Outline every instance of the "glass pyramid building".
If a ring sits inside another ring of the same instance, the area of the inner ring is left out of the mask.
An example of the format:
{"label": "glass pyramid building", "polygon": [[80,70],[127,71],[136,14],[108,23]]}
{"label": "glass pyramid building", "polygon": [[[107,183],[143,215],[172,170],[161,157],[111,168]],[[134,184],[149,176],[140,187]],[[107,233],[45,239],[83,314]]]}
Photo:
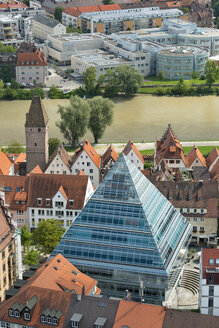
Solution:
{"label": "glass pyramid building", "polygon": [[187,221],[123,153],[119,158],[110,171],[98,187],[86,205],[63,236],[60,242],[50,256],[61,253],[71,262],[82,271],[99,281],[98,285],[102,290],[102,294],[124,298],[126,289],[131,292],[132,300],[139,300],[139,284],[143,280],[144,290],[144,302],[158,304],[167,299],[169,292],[176,282],[184,263],[184,259],[191,236],[191,226]]}

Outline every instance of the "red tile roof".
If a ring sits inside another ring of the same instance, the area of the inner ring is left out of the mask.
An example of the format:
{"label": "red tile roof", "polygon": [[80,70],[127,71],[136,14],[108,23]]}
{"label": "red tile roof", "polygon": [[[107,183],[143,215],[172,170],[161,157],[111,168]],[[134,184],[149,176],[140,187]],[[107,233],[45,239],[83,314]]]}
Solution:
{"label": "red tile roof", "polygon": [[179,141],[175,135],[172,129],[170,124],[169,124],[167,129],[164,134],[161,140],[157,141],[156,146],[156,155],[155,159],[157,166],[164,159],[181,159],[185,165],[185,158],[183,149]]}
{"label": "red tile roof", "polygon": [[[36,272],[34,276],[29,279],[27,283],[29,286],[33,286],[48,289],[58,290],[59,291],[68,289],[69,291],[73,291],[77,294],[82,294],[89,295],[98,282],[94,279],[89,277],[81,272],[62,255],[58,254],[40,267]],[[100,294],[100,290],[97,286],[97,290],[96,295]]]}
{"label": "red tile roof", "polygon": [[7,156],[7,155],[0,150],[0,172],[1,170],[0,174],[4,175],[8,175],[10,173],[10,169],[12,165],[12,163]]}
{"label": "red tile roof", "polygon": [[108,5],[99,5],[100,10],[103,11],[108,11],[117,10],[121,10],[121,8],[119,4],[110,4]]}
{"label": "red tile roof", "polygon": [[122,152],[123,153],[127,156],[131,150],[133,150],[139,158],[144,165],[144,159],[142,155],[138,150],[135,145],[134,145],[132,141],[129,141]]}
{"label": "red tile roof", "polygon": [[110,145],[107,149],[102,156],[101,163],[101,168],[104,168],[105,166],[110,160],[111,159],[114,161],[112,162],[116,162],[118,158],[119,157],[117,153],[112,145]]}
{"label": "red tile roof", "polygon": [[64,13],[69,14],[67,15],[71,15],[75,17],[79,17],[81,14],[82,13],[79,8],[75,7],[68,7],[64,9]]}
{"label": "red tile roof", "polygon": [[28,175],[35,174],[43,174],[43,173],[39,165],[37,165],[32,169],[34,170],[30,171]]}
{"label": "red tile roof", "polygon": [[210,167],[213,163],[219,156],[219,151],[217,147],[214,147],[213,149],[208,156],[206,160],[207,166]]}
{"label": "red tile roof", "polygon": [[165,2],[167,8],[177,8],[182,6],[180,5],[182,5],[180,1],[173,1],[169,2]]}
{"label": "red tile roof", "polygon": [[199,160],[203,166],[206,166],[206,162],[205,159],[197,147],[194,145],[193,147],[186,157],[186,165],[189,169],[190,168],[192,164],[193,164],[196,159],[200,159]]}
{"label": "red tile roof", "polygon": [[132,302],[121,300],[117,311],[115,320],[113,328],[120,328],[124,327],[135,328],[162,328],[166,312],[164,307],[155,305],[144,304]]}
{"label": "red tile roof", "polygon": [[72,165],[74,164],[82,152],[85,151],[90,158],[99,169],[100,165],[100,157],[96,151],[87,139],[85,139],[83,143],[75,152],[75,153],[72,158]]}
{"label": "red tile roof", "polygon": [[32,52],[18,53],[17,56],[17,62],[16,66],[48,66],[47,60],[43,52],[40,52],[38,49],[36,52]]}
{"label": "red tile roof", "polygon": [[44,171],[45,172],[56,157],[56,156],[60,156],[59,157],[67,168],[70,170],[70,163],[71,159],[64,147],[62,145],[58,145],[60,146],[57,146],[50,158],[46,167]]}
{"label": "red tile roof", "polygon": [[10,241],[12,238],[12,232],[9,223],[6,218],[3,211],[2,207],[0,207],[0,228],[1,226],[0,233],[0,253]]}

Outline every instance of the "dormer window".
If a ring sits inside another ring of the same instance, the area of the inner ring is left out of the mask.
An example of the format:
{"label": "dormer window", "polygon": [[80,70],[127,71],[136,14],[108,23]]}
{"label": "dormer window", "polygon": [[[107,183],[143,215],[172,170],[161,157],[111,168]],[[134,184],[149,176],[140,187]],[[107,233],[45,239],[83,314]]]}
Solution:
{"label": "dormer window", "polygon": [[17,309],[14,314],[15,318],[20,318],[20,313]]}
{"label": "dormer window", "polygon": [[58,320],[55,318],[52,319],[52,324],[58,326]]}
{"label": "dormer window", "polygon": [[74,313],[71,319],[70,318],[71,323],[71,327],[74,328],[80,328],[79,323],[80,325],[81,318],[82,320],[83,315],[78,313]]}
{"label": "dormer window", "polygon": [[102,317],[98,317],[95,322],[94,324],[94,328],[104,328],[105,324],[107,320],[107,319]]}
{"label": "dormer window", "polygon": [[21,64],[24,65],[24,61],[21,61]]}
{"label": "dormer window", "polygon": [[24,312],[24,320],[29,321],[30,321],[31,318],[30,313],[26,312],[25,314]]}
{"label": "dormer window", "polygon": [[46,205],[49,206],[50,204],[50,199],[48,198],[46,198]]}
{"label": "dormer window", "polygon": [[74,200],[70,199],[69,202],[69,206],[73,206]]}
{"label": "dormer window", "polygon": [[9,311],[9,315],[10,317],[14,317],[14,310],[10,309]]}
{"label": "dormer window", "polygon": [[37,198],[37,205],[42,205],[42,198]]}
{"label": "dormer window", "polygon": [[52,318],[48,316],[47,318],[47,322],[48,324],[52,324]]}
{"label": "dormer window", "polygon": [[41,323],[46,323],[46,317],[43,315],[42,314],[40,319]]}

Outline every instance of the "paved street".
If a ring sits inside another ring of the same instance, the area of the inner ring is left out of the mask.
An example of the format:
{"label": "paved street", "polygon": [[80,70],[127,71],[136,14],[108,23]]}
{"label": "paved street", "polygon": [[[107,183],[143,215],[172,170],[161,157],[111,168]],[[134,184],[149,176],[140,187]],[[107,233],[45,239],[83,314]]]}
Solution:
{"label": "paved street", "polygon": [[61,87],[65,89],[75,89],[82,85],[79,81],[75,80],[64,79],[64,78],[56,73],[55,69],[51,68],[49,68],[49,72],[52,74],[47,76],[49,77],[46,78],[46,83],[45,83],[48,88],[52,87],[53,85],[57,87]]}

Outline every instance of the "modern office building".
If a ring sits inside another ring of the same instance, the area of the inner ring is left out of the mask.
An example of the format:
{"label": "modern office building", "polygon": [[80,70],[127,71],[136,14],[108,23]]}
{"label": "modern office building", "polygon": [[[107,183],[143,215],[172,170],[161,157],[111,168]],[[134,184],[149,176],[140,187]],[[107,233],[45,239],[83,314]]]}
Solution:
{"label": "modern office building", "polygon": [[51,255],[61,253],[72,263],[98,281],[103,294],[118,297],[124,297],[127,289],[131,292],[133,300],[139,300],[140,283],[142,287],[143,297],[146,303],[159,304],[170,299],[171,292],[176,284],[182,270],[191,234],[191,226],[171,204],[125,155],[121,155],[94,193],[84,208],[64,235],[60,242]]}
{"label": "modern office building", "polygon": [[204,68],[206,63],[208,59],[208,51],[203,49],[203,48],[191,46],[173,46],[168,48],[161,50],[157,57],[157,75],[161,71],[163,72],[166,79],[174,79],[178,80],[181,78],[186,79],[190,79],[194,71],[198,72],[199,76],[204,75]]}

